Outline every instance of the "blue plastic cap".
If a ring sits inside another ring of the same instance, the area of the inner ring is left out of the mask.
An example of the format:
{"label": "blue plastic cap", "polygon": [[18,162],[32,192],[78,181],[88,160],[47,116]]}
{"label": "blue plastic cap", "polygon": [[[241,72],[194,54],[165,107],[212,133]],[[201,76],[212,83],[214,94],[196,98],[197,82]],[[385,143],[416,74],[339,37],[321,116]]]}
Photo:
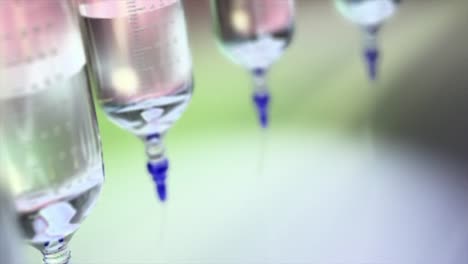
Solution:
{"label": "blue plastic cap", "polygon": [[377,76],[378,64],[379,57],[379,53],[378,49],[374,48],[369,48],[365,50],[364,54],[368,68],[368,74],[370,79],[372,80],[376,80]]}
{"label": "blue plastic cap", "polygon": [[151,162],[151,161],[147,163],[147,168],[148,172],[152,175],[152,178],[157,187],[157,191],[159,198],[161,201],[165,201],[167,198],[166,182],[167,176],[167,172],[169,168],[169,163],[167,159],[163,159],[163,160],[156,162]]}
{"label": "blue plastic cap", "polygon": [[256,106],[260,123],[263,129],[268,127],[268,108],[270,100],[270,96],[269,93],[255,93],[253,97],[254,102]]}
{"label": "blue plastic cap", "polygon": [[262,68],[256,68],[253,70],[253,74],[257,76],[262,76],[266,74],[266,70]]}

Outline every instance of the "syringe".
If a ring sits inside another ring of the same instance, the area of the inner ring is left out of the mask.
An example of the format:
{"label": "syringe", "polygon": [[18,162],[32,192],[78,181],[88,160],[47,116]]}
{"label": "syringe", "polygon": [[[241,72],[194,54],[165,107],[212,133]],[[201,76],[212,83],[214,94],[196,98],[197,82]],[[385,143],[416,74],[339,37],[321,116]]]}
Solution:
{"label": "syringe", "polygon": [[378,45],[378,34],[384,22],[392,16],[394,15],[401,0],[334,0],[336,8],[346,18],[360,27],[363,33],[363,45],[364,47],[363,56],[366,62],[368,70],[368,75],[371,80],[375,80],[377,78],[380,53]]}
{"label": "syringe", "polygon": [[231,60],[244,67],[252,74],[254,82],[254,89],[253,100],[257,109],[259,121],[262,127],[266,128],[268,125],[268,111],[270,99],[269,89],[267,85],[267,73],[273,63],[280,58],[292,40],[294,28],[294,0],[212,0],[213,22],[216,34],[223,51],[225,51]]}
{"label": "syringe", "polygon": [[148,157],[148,172],[152,175],[157,188],[160,200],[166,200],[166,173],[168,169],[168,161],[165,156],[162,142],[164,134],[180,117],[185,110],[191,97],[193,84],[192,73],[192,65],[182,4],[180,0],[124,0],[118,1],[96,0],[80,0],[79,10],[84,22],[85,31],[89,42],[88,49],[99,100],[107,115],[114,123],[142,139],[146,145]]}

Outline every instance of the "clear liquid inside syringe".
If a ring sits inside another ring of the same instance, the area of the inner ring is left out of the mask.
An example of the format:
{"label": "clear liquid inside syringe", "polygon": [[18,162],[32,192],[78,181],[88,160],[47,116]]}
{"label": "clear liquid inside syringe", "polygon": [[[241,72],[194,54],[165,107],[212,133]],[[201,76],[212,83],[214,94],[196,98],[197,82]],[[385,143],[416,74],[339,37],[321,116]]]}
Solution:
{"label": "clear liquid inside syringe", "polygon": [[360,26],[365,27],[378,27],[389,18],[394,15],[401,1],[402,0],[362,0],[358,1],[348,0],[336,0],[335,3],[339,12],[346,18]]}
{"label": "clear liquid inside syringe", "polygon": [[260,68],[265,69],[269,68],[275,61],[279,59],[292,40],[294,28],[294,6],[291,0],[214,0],[213,11],[215,26],[217,35],[222,48],[233,61],[251,70]]}
{"label": "clear liquid inside syringe", "polygon": [[100,146],[94,109],[88,86],[85,56],[79,33],[70,16],[65,1],[36,1],[19,0],[15,1],[0,1],[0,177],[7,182],[10,191],[14,195],[19,224],[23,232],[23,237],[44,253],[50,241],[66,240],[75,232],[94,206],[103,182],[103,173]]}
{"label": "clear liquid inside syringe", "polygon": [[164,133],[180,116],[184,111],[192,94],[192,66],[184,19],[180,1],[172,0],[128,0],[124,1],[105,1],[81,4],[80,13],[83,18],[90,48],[90,58],[95,79],[100,103],[113,122],[139,136]]}

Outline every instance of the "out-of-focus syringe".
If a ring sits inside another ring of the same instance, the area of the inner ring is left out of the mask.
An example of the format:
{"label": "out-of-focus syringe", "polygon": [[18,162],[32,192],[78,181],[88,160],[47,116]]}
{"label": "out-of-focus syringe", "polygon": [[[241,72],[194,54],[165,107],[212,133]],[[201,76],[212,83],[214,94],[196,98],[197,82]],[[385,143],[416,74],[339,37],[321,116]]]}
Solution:
{"label": "out-of-focus syringe", "polygon": [[268,71],[274,62],[279,59],[292,40],[294,28],[294,0],[212,0],[213,22],[218,40],[223,50],[231,60],[244,67],[252,74],[254,82],[254,90],[253,99],[258,112],[259,121],[262,127],[267,127],[268,123],[268,111],[270,99],[269,89],[267,83],[267,75]]}
{"label": "out-of-focus syringe", "polygon": [[394,15],[401,1],[402,0],[334,0],[335,5],[339,12],[346,18],[360,27],[363,32],[363,43],[364,49],[363,53],[368,69],[368,75],[371,80],[375,80],[377,78],[380,53],[378,45],[378,33],[385,21]]}

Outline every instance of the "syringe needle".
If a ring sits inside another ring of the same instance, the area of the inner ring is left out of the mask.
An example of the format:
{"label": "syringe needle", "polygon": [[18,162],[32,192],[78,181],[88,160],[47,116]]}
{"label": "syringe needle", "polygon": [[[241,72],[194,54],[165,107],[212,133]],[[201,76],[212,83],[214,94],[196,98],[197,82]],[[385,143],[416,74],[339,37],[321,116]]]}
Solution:
{"label": "syringe needle", "polygon": [[267,141],[268,143],[267,136],[268,138],[267,130],[262,130],[263,131],[260,131],[259,143],[259,147],[258,166],[257,170],[258,180],[258,186],[256,186],[262,190],[259,191],[264,191],[263,189],[265,185],[264,186],[265,181],[264,177],[265,173],[264,174],[265,168],[265,164],[267,148]]}
{"label": "syringe needle", "polygon": [[164,244],[165,240],[165,236],[166,226],[168,215],[168,210],[170,209],[167,207],[171,205],[167,203],[162,204],[161,202],[161,206],[160,229],[160,244],[162,245],[166,245]]}

